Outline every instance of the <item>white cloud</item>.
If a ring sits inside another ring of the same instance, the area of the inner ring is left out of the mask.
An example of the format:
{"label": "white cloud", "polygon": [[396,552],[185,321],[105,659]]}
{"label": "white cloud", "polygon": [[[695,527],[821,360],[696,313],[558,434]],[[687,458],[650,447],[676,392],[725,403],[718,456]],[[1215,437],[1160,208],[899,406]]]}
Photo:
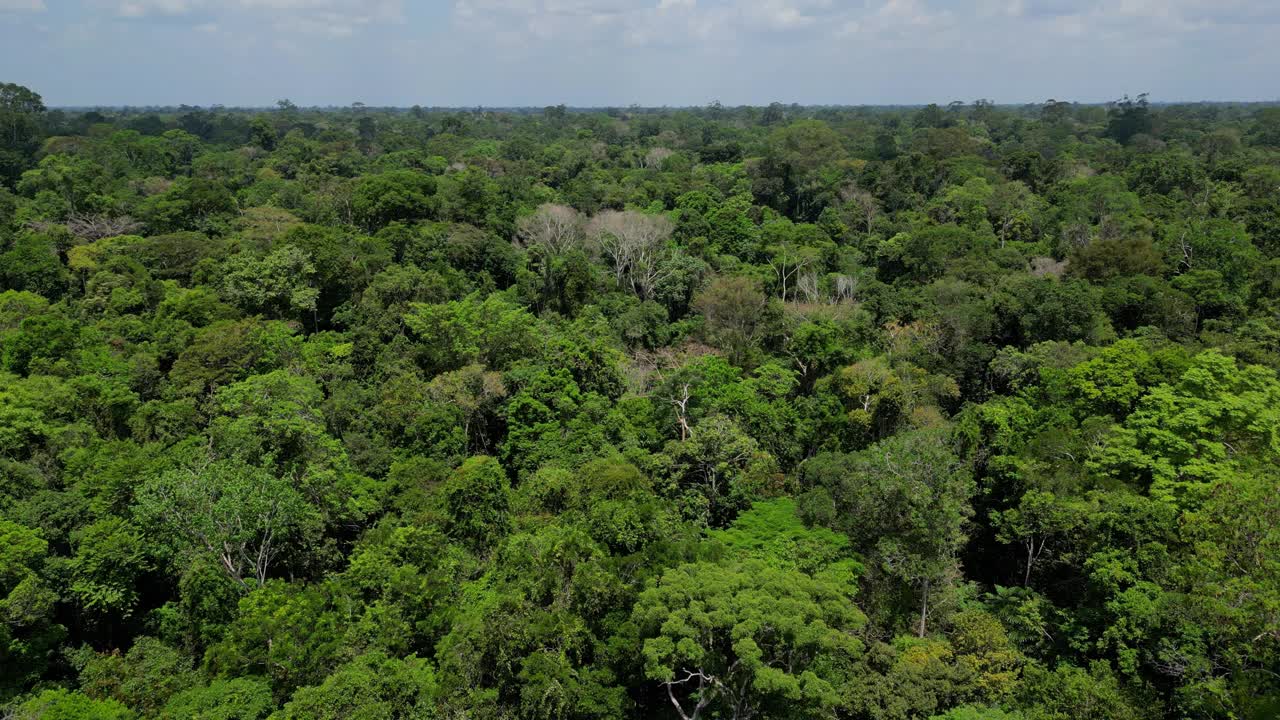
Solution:
{"label": "white cloud", "polygon": [[755,0],[741,4],[743,18],[745,26],[760,31],[791,31],[813,27],[832,9],[831,2],[797,2],[793,0]]}
{"label": "white cloud", "polygon": [[[1264,80],[1280,72],[1274,38],[1280,18],[1280,0],[830,0],[55,0],[0,0],[0,24],[43,7],[71,12],[30,13],[31,33],[11,33],[0,46],[0,67],[33,67],[31,82],[67,102],[240,101],[292,96],[299,100],[445,103],[701,103],[716,97],[725,102],[943,102],[954,97],[991,97],[1003,102],[1057,97],[1095,101],[1149,90],[1156,99],[1251,98],[1275,94]],[[173,55],[175,47],[201,59],[183,68],[193,81],[176,82],[177,70],[153,58]],[[49,33],[37,33],[36,20],[51,27]]]}
{"label": "white cloud", "polygon": [[199,16],[201,26],[217,25],[210,18],[237,20],[256,26],[268,25],[281,32],[307,33],[343,37],[352,35],[361,28],[377,24],[404,22],[403,0],[124,0],[117,5],[117,14],[123,18],[138,19],[165,17]]}
{"label": "white cloud", "polygon": [[463,30],[516,49],[533,43],[556,42],[581,47],[586,45],[642,47],[722,44],[743,35],[815,32],[825,35],[833,35],[862,3],[848,0],[647,0],[641,3],[624,0],[454,0],[454,23]]}
{"label": "white cloud", "polygon": [[132,18],[140,18],[155,15],[164,15],[173,16],[189,14],[199,4],[199,0],[128,0],[119,4],[118,13],[121,17]]}
{"label": "white cloud", "polygon": [[42,12],[46,10],[44,0],[0,0],[0,12]]}

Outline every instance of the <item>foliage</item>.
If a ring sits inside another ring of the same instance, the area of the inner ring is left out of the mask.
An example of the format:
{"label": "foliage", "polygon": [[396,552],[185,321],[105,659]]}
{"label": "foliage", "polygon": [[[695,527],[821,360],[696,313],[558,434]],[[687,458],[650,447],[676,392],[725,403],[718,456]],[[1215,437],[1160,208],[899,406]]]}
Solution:
{"label": "foliage", "polygon": [[1253,720],[1280,716],[1280,111],[1262,104],[1163,105],[1137,95],[1102,106],[1068,103],[867,108],[797,106],[591,109],[199,108],[47,109],[36,92],[0,83],[0,717],[259,720],[271,718],[840,718],[890,720],[1063,720],[1067,718]]}

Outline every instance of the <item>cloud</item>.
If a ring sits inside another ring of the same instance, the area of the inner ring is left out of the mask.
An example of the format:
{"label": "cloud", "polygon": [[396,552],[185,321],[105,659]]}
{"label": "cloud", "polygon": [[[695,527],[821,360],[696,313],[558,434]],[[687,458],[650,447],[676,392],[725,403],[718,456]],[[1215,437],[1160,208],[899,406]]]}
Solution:
{"label": "cloud", "polygon": [[997,2],[1007,2],[1011,15],[1028,19],[1058,20],[1062,18],[1075,18],[1077,22],[1100,27],[1128,26],[1135,31],[1191,32],[1235,25],[1269,25],[1280,24],[1280,3],[1255,0],[993,0]]}
{"label": "cloud", "polygon": [[129,0],[120,3],[117,12],[121,17],[130,18],[141,18],[156,15],[174,16],[185,15],[193,11],[197,5],[202,4],[195,0]]}
{"label": "cloud", "polygon": [[42,12],[46,10],[44,0],[0,0],[0,12]]}
{"label": "cloud", "polygon": [[124,0],[117,5],[116,15],[128,19],[199,17],[198,28],[216,24],[213,19],[244,23],[254,26],[268,25],[279,31],[346,37],[365,27],[377,24],[404,22],[403,0]]}
{"label": "cloud", "polygon": [[741,16],[744,27],[758,31],[769,32],[783,32],[801,30],[815,27],[827,17],[841,13],[839,8],[834,2],[817,0],[800,1],[794,0],[752,0],[754,1],[741,3]]}
{"label": "cloud", "polygon": [[[1280,73],[1280,54],[1273,39],[1280,24],[1279,0],[484,0],[0,0],[0,63],[57,102],[266,102],[285,95],[304,101],[447,104],[589,104],[742,102],[926,102],[973,97],[1019,102],[1053,97],[1100,101],[1147,90],[1160,100],[1274,98],[1266,79]],[[154,60],[181,54],[193,60],[180,66]],[[42,32],[5,31],[25,23]]]}
{"label": "cloud", "polygon": [[620,0],[454,0],[453,20],[458,29],[515,49],[531,50],[529,43],[567,43],[573,46],[626,47],[714,47],[741,46],[752,37],[803,37],[832,38],[860,27],[862,18],[881,17],[870,25],[880,29],[896,21],[911,25],[910,11],[929,20],[938,15],[914,0],[704,0],[647,0],[640,2]]}

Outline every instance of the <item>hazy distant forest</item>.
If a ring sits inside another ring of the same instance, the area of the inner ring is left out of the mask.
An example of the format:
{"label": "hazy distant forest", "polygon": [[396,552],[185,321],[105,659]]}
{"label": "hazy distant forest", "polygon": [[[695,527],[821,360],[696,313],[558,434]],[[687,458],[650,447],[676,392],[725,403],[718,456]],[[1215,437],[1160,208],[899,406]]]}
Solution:
{"label": "hazy distant forest", "polygon": [[6,720],[766,719],[955,720],[1272,720],[1280,711],[1280,108],[1261,105],[1154,105],[1141,95],[1104,105],[956,103],[918,108],[766,108],[473,110],[346,108],[56,110],[19,85],[0,85],[0,710]]}

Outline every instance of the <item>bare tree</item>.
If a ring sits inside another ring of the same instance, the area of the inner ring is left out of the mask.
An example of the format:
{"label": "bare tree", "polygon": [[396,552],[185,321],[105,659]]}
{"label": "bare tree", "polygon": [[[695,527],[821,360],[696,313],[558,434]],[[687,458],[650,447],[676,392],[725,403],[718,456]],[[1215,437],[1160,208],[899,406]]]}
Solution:
{"label": "bare tree", "polygon": [[864,224],[864,231],[869,234],[875,219],[880,213],[879,203],[872,194],[855,186],[847,186],[840,191],[840,196],[843,202],[857,210]]}
{"label": "bare tree", "polygon": [[779,282],[779,298],[785,301],[787,298],[790,281],[796,278],[809,267],[820,260],[820,252],[813,248],[802,246],[789,242],[785,242],[769,248],[771,255],[769,262],[770,267],[774,270]]}
{"label": "bare tree", "polygon": [[534,264],[539,266],[542,279],[542,292],[539,307],[544,307],[555,295],[555,259],[561,257],[574,250],[584,248],[583,217],[574,209],[564,205],[544,204],[533,214],[518,221],[515,244],[529,251]]}
{"label": "bare tree", "polygon": [[811,304],[815,304],[822,301],[822,294],[820,286],[820,280],[817,274],[813,272],[808,272],[798,277],[796,286],[799,293],[804,297],[804,301]]}
{"label": "bare tree", "polygon": [[644,300],[651,297],[655,287],[669,271],[663,261],[669,257],[670,251],[667,243],[674,228],[673,223],[663,215],[652,215],[631,211],[606,211],[594,217],[588,227],[588,235],[599,245],[613,267],[615,278],[619,285],[629,284],[633,291]]}
{"label": "bare tree", "polygon": [[688,404],[691,398],[689,383],[684,383],[682,387],[682,395],[678,398],[674,397],[668,398],[676,410],[677,418],[680,429],[680,439],[682,442],[688,439],[692,436],[692,430],[688,421]]}
{"label": "bare tree", "polygon": [[142,228],[143,224],[126,215],[117,217],[94,215],[74,215],[67,220],[67,228],[72,234],[81,239],[89,241],[135,233]]}
{"label": "bare tree", "polygon": [[[670,700],[682,720],[700,720],[702,711],[715,699],[716,694],[712,689],[721,690],[725,688],[724,684],[717,678],[700,671],[695,672],[687,671],[684,679],[668,681],[664,683]],[[694,679],[698,680],[696,689],[692,694],[696,704],[691,712],[687,712],[676,696],[673,688],[677,685],[688,686]]]}
{"label": "bare tree", "polygon": [[1030,261],[1031,269],[1031,274],[1037,277],[1061,277],[1065,272],[1068,264],[1066,260],[1058,261],[1051,257],[1035,257]]}
{"label": "bare tree", "polygon": [[29,222],[28,228],[38,232],[46,232],[61,225],[75,237],[86,242],[90,242],[106,238],[132,234],[143,228],[143,224],[128,216],[113,217],[97,214],[84,215],[74,213],[63,223],[44,221]]}
{"label": "bare tree", "polygon": [[544,204],[532,215],[521,219],[518,224],[516,242],[519,246],[527,249],[537,247],[554,256],[562,255],[571,250],[581,246],[583,238],[583,224],[581,216],[575,209],[564,205]]}
{"label": "bare tree", "polygon": [[643,160],[643,167],[647,169],[658,169],[666,159],[675,154],[674,151],[664,147],[655,147],[648,151]]}
{"label": "bare tree", "polygon": [[853,302],[856,298],[859,285],[859,278],[854,275],[840,274],[833,276],[836,302]]}

